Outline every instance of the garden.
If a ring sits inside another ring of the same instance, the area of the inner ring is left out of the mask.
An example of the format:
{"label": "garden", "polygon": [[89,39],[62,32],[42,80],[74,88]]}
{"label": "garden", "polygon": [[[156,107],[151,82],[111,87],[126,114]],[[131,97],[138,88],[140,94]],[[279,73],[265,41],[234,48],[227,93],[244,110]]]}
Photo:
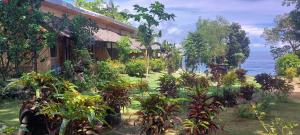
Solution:
{"label": "garden", "polygon": [[[155,2],[148,7],[134,5],[134,13],[113,13],[108,11],[103,13],[109,15],[122,16],[122,20],[131,19],[139,23],[137,30],[137,38],[145,47],[145,55],[131,58],[130,54],[143,51],[131,49],[132,43],[128,36],[124,36],[116,43],[118,48],[118,59],[97,60],[93,59],[88,44],[94,32],[99,29],[92,20],[87,19],[80,15],[70,19],[67,15],[57,20],[50,14],[44,14],[39,11],[41,1],[38,0],[34,2],[13,1],[0,1],[0,12],[0,73],[2,77],[0,87],[0,134],[37,135],[47,134],[52,135],[96,135],[100,134],[109,135],[139,134],[152,135],[170,134],[189,135],[205,135],[209,134],[224,135],[253,135],[257,134],[274,135],[295,135],[300,134],[300,97],[295,96],[294,90],[299,88],[300,60],[298,54],[289,52],[279,56],[276,60],[276,74],[263,73],[252,76],[247,75],[247,71],[241,68],[241,64],[245,62],[250,53],[250,41],[240,24],[228,21],[221,16],[214,19],[199,19],[195,31],[189,32],[180,49],[174,44],[167,41],[156,43],[156,38],[160,38],[162,33],[158,29],[161,22],[174,20],[176,15],[166,12],[165,6],[159,2]],[[75,40],[76,58],[64,61],[61,73],[51,70],[47,72],[38,72],[36,65],[40,57],[38,52],[45,47],[51,47],[58,29],[49,26],[54,19],[64,29],[70,29]],[[28,60],[33,64],[33,70],[29,72],[22,71],[20,65]],[[156,53],[151,47],[154,43],[159,44],[160,48]],[[207,70],[203,72],[196,71],[200,65],[205,65]],[[87,8],[92,2],[85,1],[80,5]],[[18,14],[8,15],[15,10]],[[160,53],[160,58],[154,54]],[[272,36],[269,32],[266,36]],[[15,22],[15,26],[10,25]],[[182,68],[184,64],[187,68]]]}

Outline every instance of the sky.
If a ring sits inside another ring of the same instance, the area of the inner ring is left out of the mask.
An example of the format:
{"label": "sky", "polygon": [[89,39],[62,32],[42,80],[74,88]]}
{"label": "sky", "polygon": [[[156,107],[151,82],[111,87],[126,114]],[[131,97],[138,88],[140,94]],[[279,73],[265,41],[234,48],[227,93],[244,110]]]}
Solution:
{"label": "sky", "polygon": [[[273,26],[274,18],[278,15],[289,12],[293,7],[288,7],[282,6],[282,0],[158,0],[165,5],[167,12],[172,13],[176,15],[175,21],[171,21],[163,23],[160,27],[163,32],[163,36],[161,40],[165,39],[171,42],[180,44],[186,37],[188,33],[195,30],[195,26],[197,21],[200,17],[203,19],[214,19],[218,16],[222,16],[226,18],[229,22],[236,22],[242,25],[242,27],[247,33],[251,41],[250,49],[265,49],[269,48],[265,46],[263,38],[261,38],[264,28]],[[148,6],[155,1],[153,0],[114,0],[115,3],[120,6],[120,9],[127,9],[131,12],[133,12],[132,8],[134,4],[138,4],[142,6]],[[133,25],[137,25],[134,22]]]}

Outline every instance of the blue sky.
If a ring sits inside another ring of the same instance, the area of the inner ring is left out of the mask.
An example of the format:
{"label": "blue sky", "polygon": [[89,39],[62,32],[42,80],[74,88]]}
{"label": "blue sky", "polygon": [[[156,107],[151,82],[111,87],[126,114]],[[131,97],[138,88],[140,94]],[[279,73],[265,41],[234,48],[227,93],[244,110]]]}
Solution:
{"label": "blue sky", "polygon": [[[195,30],[195,25],[200,16],[202,19],[214,19],[218,16],[222,16],[226,18],[229,22],[237,22],[241,24],[243,29],[245,30],[250,38],[251,42],[251,50],[268,50],[268,47],[264,46],[264,41],[261,37],[264,28],[273,26],[274,18],[278,15],[289,12],[293,7],[288,7],[282,6],[282,0],[157,0],[165,5],[167,11],[176,15],[175,21],[166,22],[161,25],[160,28],[163,32],[163,36],[160,40],[167,40],[171,42],[180,44],[185,38],[188,32]],[[121,11],[122,10],[126,9],[133,13],[133,5],[138,4],[142,6],[148,6],[156,0],[114,0],[115,3],[120,6]],[[132,23],[133,25],[137,25],[136,23]],[[71,0],[64,0],[67,1],[73,1]]]}
{"label": "blue sky", "polygon": [[[217,16],[223,16],[228,20],[232,22],[237,22],[241,24],[243,28],[247,33],[251,40],[251,49],[266,49],[264,41],[261,37],[262,32],[265,27],[272,27],[274,18],[278,15],[285,13],[290,11],[292,7],[282,7],[282,0],[158,0],[165,5],[168,12],[173,13],[177,16],[174,21],[163,23],[160,27],[163,31],[163,35],[162,39],[166,39],[172,42],[177,43],[181,43],[184,39],[189,31],[195,30],[195,25],[199,17],[213,19]],[[114,0],[119,5],[121,9],[127,9],[132,12],[132,5],[137,4],[144,6],[147,6],[154,2],[154,0]]]}

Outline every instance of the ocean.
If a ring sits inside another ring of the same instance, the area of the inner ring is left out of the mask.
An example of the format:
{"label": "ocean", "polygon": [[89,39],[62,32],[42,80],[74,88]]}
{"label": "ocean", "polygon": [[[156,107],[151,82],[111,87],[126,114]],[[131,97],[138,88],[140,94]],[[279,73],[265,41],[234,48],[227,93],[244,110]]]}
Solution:
{"label": "ocean", "polygon": [[250,55],[244,64],[242,64],[242,68],[248,71],[247,74],[250,75],[254,76],[261,73],[266,73],[275,74],[275,61],[272,56],[272,55],[269,50],[270,49],[253,49],[252,51],[251,49]]}
{"label": "ocean", "polygon": [[[255,76],[256,75],[262,73],[275,74],[275,61],[272,56],[272,55],[269,50],[270,49],[252,49],[250,53],[250,55],[246,61],[242,64],[242,68],[246,70],[247,70],[247,75]],[[199,72],[203,72],[207,69],[206,68],[204,65],[200,65],[198,69],[196,70]],[[183,64],[183,69],[185,69],[185,64]]]}

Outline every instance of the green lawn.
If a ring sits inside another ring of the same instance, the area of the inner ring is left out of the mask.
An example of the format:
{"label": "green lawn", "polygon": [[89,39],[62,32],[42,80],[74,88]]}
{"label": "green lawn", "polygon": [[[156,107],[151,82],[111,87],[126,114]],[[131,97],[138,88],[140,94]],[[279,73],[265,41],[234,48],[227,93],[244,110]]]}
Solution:
{"label": "green lawn", "polygon": [[[257,120],[253,119],[249,119],[239,118],[236,112],[236,108],[226,108],[220,115],[220,117],[224,126],[224,130],[218,132],[217,135],[257,135],[262,134],[263,130],[261,126]],[[111,135],[134,134],[139,134],[139,127],[137,123],[135,123],[137,117],[134,113],[140,108],[138,101],[134,100],[136,96],[147,96],[147,94],[136,91],[132,91],[132,100],[131,105],[123,110],[123,117],[124,121],[122,125],[118,127],[113,130],[106,133],[106,134]],[[268,121],[277,117],[287,120],[298,122],[300,125],[300,102],[292,101],[292,100],[286,103],[281,103],[271,110],[271,112],[268,116],[267,121]],[[3,100],[5,101],[1,101],[0,108],[0,123],[4,123],[9,126],[18,127],[18,114],[21,101]],[[153,93],[157,92],[158,82],[158,78],[164,73],[150,73],[148,80],[151,89],[150,92]],[[125,79],[131,82],[138,82],[141,78],[130,77],[126,75],[122,75]],[[298,126],[295,131],[295,135],[300,135],[300,126]],[[175,134],[178,132],[175,130],[171,130],[166,134]],[[184,113],[181,115],[184,117]]]}
{"label": "green lawn", "polygon": [[10,127],[18,127],[19,123],[18,114],[19,116],[20,103],[21,103],[20,101],[12,100],[1,100],[0,109],[0,130],[3,125]]}

